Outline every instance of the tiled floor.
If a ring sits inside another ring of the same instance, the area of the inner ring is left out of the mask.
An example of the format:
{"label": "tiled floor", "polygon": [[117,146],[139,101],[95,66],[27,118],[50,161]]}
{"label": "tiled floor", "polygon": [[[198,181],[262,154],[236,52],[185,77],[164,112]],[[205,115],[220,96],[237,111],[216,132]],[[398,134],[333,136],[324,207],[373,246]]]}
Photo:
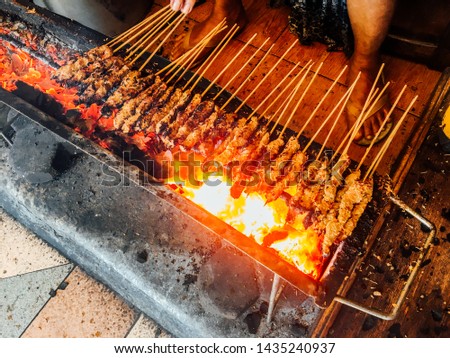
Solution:
{"label": "tiled floor", "polygon": [[83,271],[30,232],[0,208],[0,337],[134,337],[170,337],[170,335],[141,313],[129,305],[103,285],[87,275]]}

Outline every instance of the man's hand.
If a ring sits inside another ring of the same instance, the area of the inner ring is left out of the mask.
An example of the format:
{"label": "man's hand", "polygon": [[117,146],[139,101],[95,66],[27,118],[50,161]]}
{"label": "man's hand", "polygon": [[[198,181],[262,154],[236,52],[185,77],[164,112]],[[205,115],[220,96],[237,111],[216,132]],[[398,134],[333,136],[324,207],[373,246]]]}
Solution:
{"label": "man's hand", "polygon": [[170,0],[170,5],[172,9],[172,10],[177,11],[179,10],[185,14],[189,14],[192,10],[195,4],[196,0]]}

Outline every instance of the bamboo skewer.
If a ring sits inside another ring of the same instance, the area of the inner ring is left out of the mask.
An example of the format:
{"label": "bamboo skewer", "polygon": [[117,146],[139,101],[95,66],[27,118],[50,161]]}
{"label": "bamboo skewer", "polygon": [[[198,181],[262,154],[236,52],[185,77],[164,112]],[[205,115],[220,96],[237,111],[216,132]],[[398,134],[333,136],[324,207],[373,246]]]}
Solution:
{"label": "bamboo skewer", "polygon": [[315,115],[322,104],[329,94],[330,94],[334,87],[342,76],[348,66],[346,64],[339,74],[325,94],[321,99],[313,111],[310,115],[301,129],[297,134],[297,140],[301,135],[306,127]]}
{"label": "bamboo skewer", "polygon": [[226,65],[219,73],[210,83],[209,85],[204,91],[201,96],[203,97],[211,88],[223,74],[234,62],[254,39],[257,35],[257,33],[255,33],[245,44],[235,55]]}
{"label": "bamboo skewer", "polygon": [[360,118],[362,118],[358,121],[358,125],[355,127],[353,132],[346,146],[341,155],[341,156],[345,156],[347,153],[349,149],[351,144],[362,126],[369,117],[368,114],[372,111],[374,107],[380,99],[381,97],[389,86],[391,82],[387,82],[383,89],[379,92],[378,96],[373,100],[369,108],[366,112],[361,112]]}
{"label": "bamboo skewer", "polygon": [[[284,100],[277,110],[272,116],[272,118],[274,118],[278,117],[278,118],[274,124],[270,132],[270,134],[272,134],[278,125],[280,121],[284,116],[285,113],[290,105],[292,101],[295,97],[299,89],[303,83],[306,78],[307,74],[311,71],[311,69],[314,64],[314,62],[312,62],[308,67],[304,67],[298,74],[298,75],[302,73],[303,73],[303,75],[299,82],[297,83],[293,89],[292,93]],[[281,110],[281,114],[279,116],[278,114]]]}
{"label": "bamboo skewer", "polygon": [[[333,160],[349,137],[349,136],[353,138],[355,137],[360,128],[359,122],[361,122],[361,126],[364,121],[360,121],[363,117],[367,107],[368,107],[378,92],[378,88],[375,87],[381,75],[385,65],[384,62],[380,67],[375,80],[368,95],[361,111],[350,131],[347,134],[339,147],[336,151],[331,160]],[[348,148],[353,140],[353,139],[350,139],[347,146]],[[372,102],[375,103],[377,102]]]}
{"label": "bamboo skewer", "polygon": [[250,93],[241,103],[236,109],[233,113],[236,113],[242,108],[258,89],[265,81],[266,79],[270,77],[271,73],[275,70],[284,58],[290,51],[298,41],[299,40],[295,40],[291,45],[285,52],[278,60],[275,64],[261,80]]}
{"label": "bamboo skewer", "polygon": [[[347,103],[356,85],[356,80],[347,90],[325,119],[316,131],[315,133],[310,139],[308,143],[304,148],[303,151],[306,152],[310,146],[314,141],[317,137],[320,132],[332,117],[338,108],[341,106],[341,108],[337,115],[332,128],[329,133],[327,138],[327,140],[337,122],[346,106]],[[326,144],[326,140],[325,142],[317,157],[319,157]]]}
{"label": "bamboo skewer", "polygon": [[294,116],[303,100],[310,88],[314,82],[319,72],[323,65],[323,61],[316,70],[310,82],[306,88],[303,92],[301,97],[297,102],[295,107],[280,133],[279,137],[281,137],[282,136],[289,125]]}
{"label": "bamboo skewer", "polygon": [[[201,66],[199,70],[203,68],[203,65],[205,66],[201,73],[197,75],[197,79],[191,89],[192,92],[204,76],[206,72],[211,66],[221,53],[223,51],[239,29],[239,27],[236,23],[225,36],[207,59],[204,64]],[[190,81],[189,80],[183,89],[185,89],[189,85]],[[194,76],[190,79],[194,78]]]}
{"label": "bamboo skewer", "polygon": [[216,100],[225,89],[233,82],[242,71],[250,62],[252,60],[253,60],[257,53],[263,48],[270,38],[269,36],[263,43],[248,59],[239,69],[232,77],[222,88],[216,95],[213,99],[214,100]]}
{"label": "bamboo skewer", "polygon": [[107,43],[107,46],[112,46],[118,42],[126,38],[135,31],[137,31],[142,27],[146,25],[152,20],[156,17],[160,17],[164,16],[163,14],[168,11],[171,10],[170,5],[167,5],[156,12],[139,23],[113,39]]}
{"label": "bamboo skewer", "polygon": [[[341,153],[340,152],[342,148],[348,141],[351,136],[355,133],[357,133],[358,127],[359,129],[359,124],[363,117],[360,114],[347,133],[339,146],[336,150],[331,159],[332,160],[334,160],[337,155]],[[374,93],[374,95],[378,94],[378,89],[376,89]],[[351,143],[351,142],[352,141],[348,142]]]}
{"label": "bamboo skewer", "polygon": [[364,155],[360,161],[358,165],[357,170],[359,170],[362,165],[367,157],[372,148],[376,142],[387,122],[391,116],[398,103],[407,87],[407,85],[405,85],[402,89],[400,93],[397,97],[393,105],[392,105],[390,110],[383,121],[374,138],[367,149],[366,150]]}
{"label": "bamboo skewer", "polygon": [[244,81],[241,84],[234,92],[227,101],[223,104],[221,108],[222,110],[233,100],[248,81],[249,81],[253,74],[265,60],[268,56],[274,46],[274,44],[273,43],[261,59],[255,66]]}
{"label": "bamboo skewer", "polygon": [[[166,82],[170,82],[180,71],[185,70],[178,77],[175,83],[177,83],[187,72],[193,65],[202,51],[203,51],[206,46],[211,38],[226,29],[226,26],[222,26],[226,23],[224,19],[213,31],[200,42],[196,46],[197,48],[194,47],[189,53],[189,54],[184,61],[180,61],[178,69],[175,72]],[[171,70],[166,75],[170,74]]]}
{"label": "bamboo skewer", "polygon": [[388,138],[372,163],[365,175],[363,181],[365,181],[369,177],[373,176],[377,168],[381,162],[394,137],[414,104],[419,96],[416,95],[411,101],[409,105],[396,125]]}
{"label": "bamboo skewer", "polygon": [[272,96],[284,83],[291,75],[294,71],[299,66],[298,62],[286,75],[272,90],[261,102],[252,112],[247,118],[248,119],[255,115],[258,111]]}
{"label": "bamboo skewer", "polygon": [[321,148],[316,158],[316,160],[318,160],[323,152],[327,144],[330,137],[333,132],[344,109],[345,109],[356,84],[359,79],[361,74],[359,73],[354,82],[344,95],[345,96],[347,96],[343,105],[342,106],[341,110],[337,116],[326,138],[323,143]]}
{"label": "bamboo skewer", "polygon": [[[260,115],[258,118],[260,118],[264,117],[269,110],[270,110],[286,91],[290,88],[293,83],[295,83],[303,72],[311,63],[311,67],[314,63],[310,59],[303,67],[290,81],[283,89],[278,95],[266,108]],[[280,108],[284,107],[286,100],[290,97],[288,96],[282,103],[278,110],[274,113],[278,113]],[[271,117],[275,117],[276,115],[275,114]]]}
{"label": "bamboo skewer", "polygon": [[[173,26],[173,28],[169,31],[165,37],[152,53],[150,55],[143,64],[140,68],[139,70],[142,71],[145,67],[147,65],[157,52],[163,45],[173,33],[176,29],[184,20],[187,15],[183,14],[184,15],[180,16]],[[138,58],[145,52],[146,52],[150,49],[151,45],[152,44],[150,44],[146,46],[146,47],[140,55],[139,55],[134,59],[133,59],[132,63]]]}
{"label": "bamboo skewer", "polygon": [[168,12],[161,17],[162,18],[157,19],[136,33],[131,37],[126,40],[123,44],[113,51],[116,52],[126,45],[130,44],[135,38],[145,33],[145,35],[135,42],[131,47],[127,49],[127,53],[131,53],[125,58],[127,59],[137,52],[142,44],[144,43],[160,31],[161,28],[176,14],[172,12]]}
{"label": "bamboo skewer", "polygon": [[225,24],[225,18],[213,29],[200,41],[190,50],[185,53],[181,56],[174,60],[168,65],[159,71],[157,74],[158,75],[167,70],[166,76],[170,74],[176,67],[183,67],[187,64],[191,65],[195,61],[197,57],[201,52],[210,40],[213,37],[227,28]]}

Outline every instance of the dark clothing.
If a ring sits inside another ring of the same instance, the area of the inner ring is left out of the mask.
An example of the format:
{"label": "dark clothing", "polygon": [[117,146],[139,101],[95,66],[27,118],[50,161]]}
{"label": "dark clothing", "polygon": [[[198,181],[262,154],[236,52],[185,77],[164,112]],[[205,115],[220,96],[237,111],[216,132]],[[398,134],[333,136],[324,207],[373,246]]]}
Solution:
{"label": "dark clothing", "polygon": [[353,36],[347,10],[346,0],[289,0],[291,4],[292,10],[289,20],[289,24],[291,32],[297,34],[301,43],[307,45],[317,41],[327,45],[329,51],[335,51],[342,50],[349,56],[353,51]]}

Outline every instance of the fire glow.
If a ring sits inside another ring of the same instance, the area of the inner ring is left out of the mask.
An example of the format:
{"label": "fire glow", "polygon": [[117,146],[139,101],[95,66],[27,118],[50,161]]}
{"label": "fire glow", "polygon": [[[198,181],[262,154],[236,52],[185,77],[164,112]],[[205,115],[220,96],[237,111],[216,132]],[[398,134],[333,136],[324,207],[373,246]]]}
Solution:
{"label": "fire glow", "polygon": [[[269,250],[274,250],[286,261],[292,264],[305,273],[315,278],[319,277],[323,260],[319,246],[321,241],[314,229],[304,229],[301,216],[294,223],[287,225],[288,208],[284,200],[280,198],[267,204],[264,195],[254,192],[248,194],[244,193],[237,199],[232,198],[230,194],[230,184],[222,177],[208,177],[208,182],[214,182],[214,185],[205,184],[204,174],[197,170],[196,175],[200,175],[197,185],[185,184],[181,186],[179,182],[172,180],[168,180],[168,186],[181,194]],[[51,78],[53,69],[49,66],[7,43],[0,40],[0,83],[3,88],[9,91],[15,91],[17,81],[22,81],[51,96],[62,105],[65,111],[76,109],[81,113],[81,117],[88,122],[89,131],[83,134],[89,136],[97,129],[101,131],[112,128],[112,117],[106,118],[101,116],[101,106],[94,104],[88,107],[82,104],[77,104],[78,97],[75,90],[64,88]],[[126,139],[143,151],[147,151],[151,138],[142,133],[136,133]],[[101,141],[100,145],[107,148],[107,144]]]}

